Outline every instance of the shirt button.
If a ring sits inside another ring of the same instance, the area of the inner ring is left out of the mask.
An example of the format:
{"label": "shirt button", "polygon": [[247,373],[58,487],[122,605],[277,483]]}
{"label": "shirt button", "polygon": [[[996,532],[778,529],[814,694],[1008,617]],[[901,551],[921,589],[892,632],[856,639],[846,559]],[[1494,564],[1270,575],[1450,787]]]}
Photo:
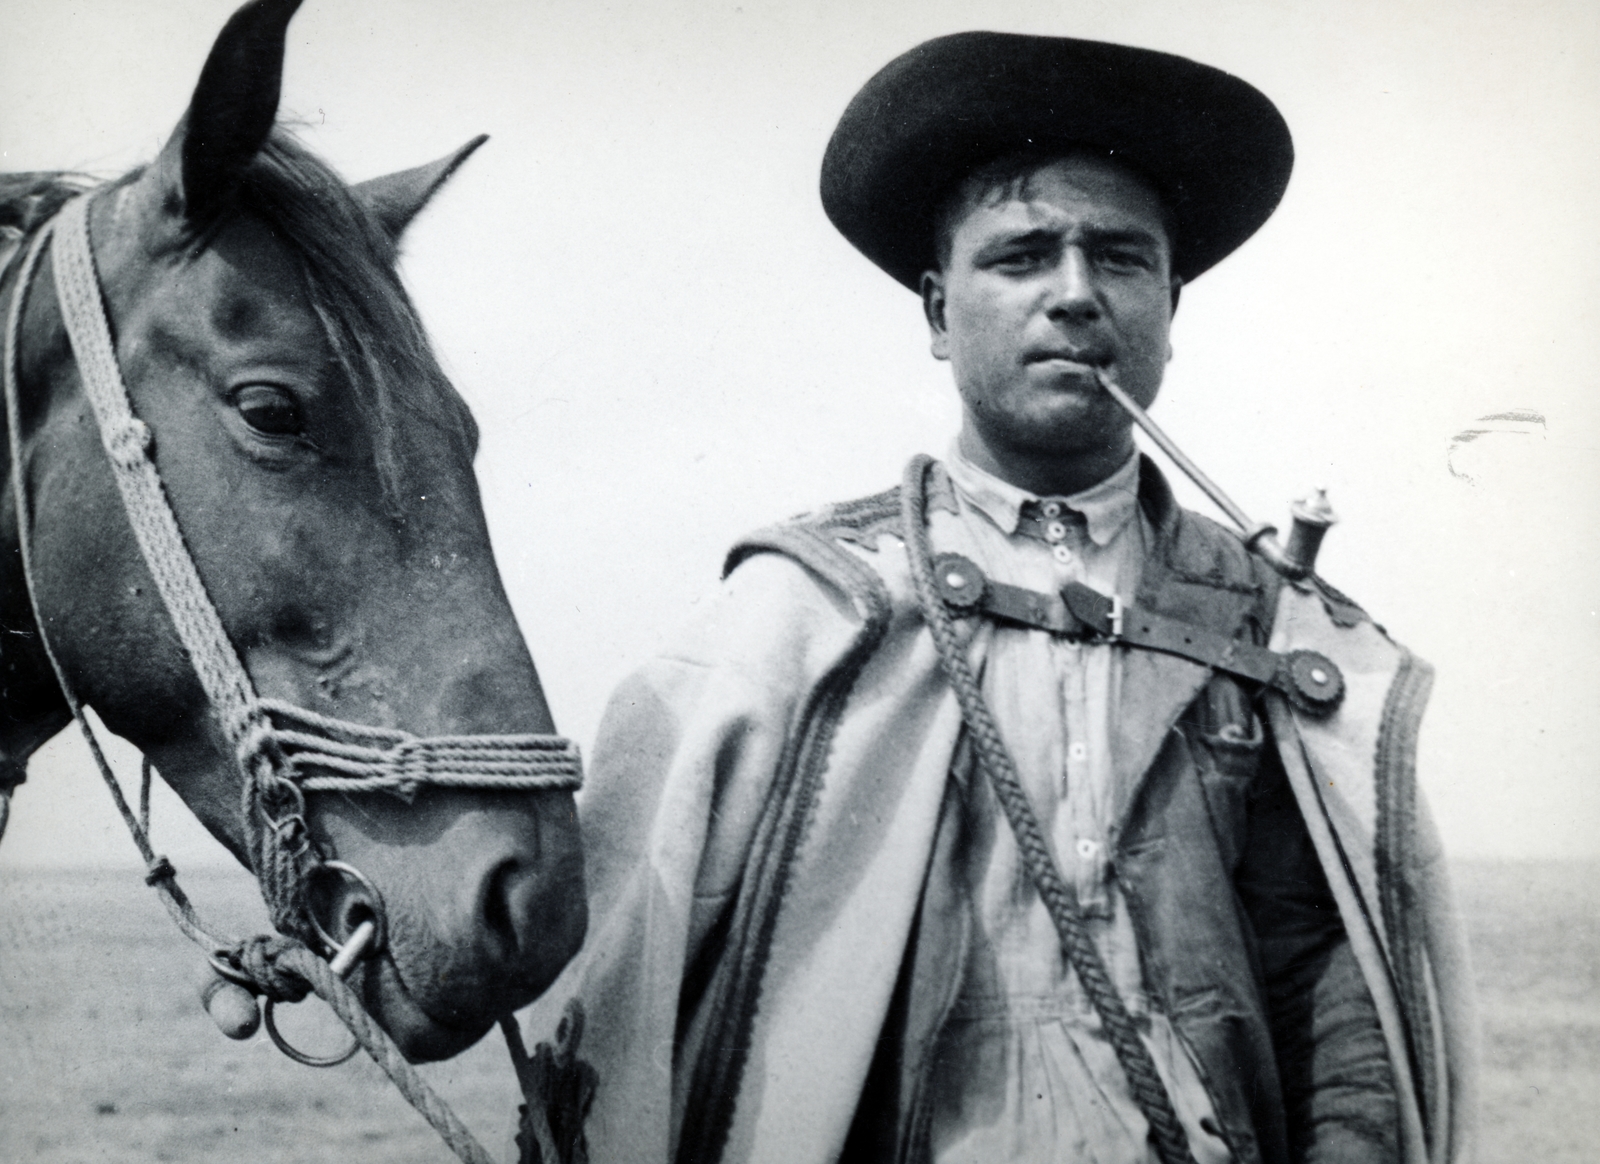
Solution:
{"label": "shirt button", "polygon": [[1057,561],[1063,563],[1070,563],[1072,559],[1072,554],[1067,546],[1060,544],[1052,545],[1052,554]]}
{"label": "shirt button", "polygon": [[1061,504],[1057,502],[1052,501],[1045,503],[1042,507],[1042,511],[1045,517],[1052,519],[1060,517],[1062,510]]}
{"label": "shirt button", "polygon": [[1097,841],[1089,838],[1080,838],[1076,844],[1077,855],[1084,860],[1093,860],[1101,849]]}
{"label": "shirt button", "polygon": [[1068,751],[1069,759],[1082,761],[1087,758],[1087,747],[1082,741],[1076,741],[1070,744]]}
{"label": "shirt button", "polygon": [[1067,531],[1064,523],[1058,520],[1047,523],[1045,534],[1049,540],[1056,542],[1062,541],[1066,536]]}

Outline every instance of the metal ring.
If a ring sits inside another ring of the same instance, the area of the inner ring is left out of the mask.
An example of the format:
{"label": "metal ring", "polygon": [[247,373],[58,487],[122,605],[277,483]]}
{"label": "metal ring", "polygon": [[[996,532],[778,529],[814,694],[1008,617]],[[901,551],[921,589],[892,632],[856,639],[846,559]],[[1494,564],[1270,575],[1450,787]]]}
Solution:
{"label": "metal ring", "polygon": [[255,993],[260,993],[259,988],[252,977],[218,954],[212,954],[207,957],[208,963],[220,977]]}
{"label": "metal ring", "polygon": [[276,1027],[274,1016],[275,1001],[271,999],[267,999],[263,1008],[263,1022],[269,1037],[282,1053],[297,1062],[310,1067],[323,1068],[337,1066],[349,1060],[360,1048],[360,1042],[353,1035],[350,1047],[341,1054],[319,1058],[305,1054],[289,1043]]}
{"label": "metal ring", "polygon": [[[322,862],[320,867],[350,878],[367,892],[373,909],[376,933],[362,956],[373,956],[383,950],[386,940],[386,909],[382,895],[370,878],[349,864],[335,859]],[[328,958],[337,953],[344,944],[326,931],[317,917],[315,909],[307,909],[311,923],[319,939],[324,945]]]}

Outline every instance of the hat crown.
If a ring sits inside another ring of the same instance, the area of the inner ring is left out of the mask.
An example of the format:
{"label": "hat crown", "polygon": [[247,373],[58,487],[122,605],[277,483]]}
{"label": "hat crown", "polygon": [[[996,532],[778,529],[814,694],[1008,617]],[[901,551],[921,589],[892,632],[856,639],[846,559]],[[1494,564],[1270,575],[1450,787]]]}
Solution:
{"label": "hat crown", "polygon": [[1293,163],[1292,139],[1276,106],[1253,86],[1221,70],[1172,54],[1106,42],[989,32],[965,32],[929,40],[890,62],[867,82],[843,113],[824,154],[820,188],[825,212],[847,239],[900,283],[917,290],[922,272],[933,266],[938,207],[953,184],[985,162],[1019,151],[1047,153],[1082,148],[1101,150],[1133,166],[1155,182],[1176,224],[1172,270],[1188,282],[1232,252],[1266,221],[1283,195]]}

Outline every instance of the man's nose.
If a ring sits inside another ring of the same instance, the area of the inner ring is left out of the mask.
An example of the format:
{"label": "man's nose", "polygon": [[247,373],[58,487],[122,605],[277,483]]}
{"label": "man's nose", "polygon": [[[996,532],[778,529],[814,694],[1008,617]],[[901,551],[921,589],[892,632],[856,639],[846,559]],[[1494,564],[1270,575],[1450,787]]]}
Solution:
{"label": "man's nose", "polygon": [[1068,246],[1062,249],[1060,257],[1051,274],[1047,310],[1052,316],[1076,322],[1091,321],[1100,317],[1101,307],[1092,267],[1083,249],[1077,246]]}

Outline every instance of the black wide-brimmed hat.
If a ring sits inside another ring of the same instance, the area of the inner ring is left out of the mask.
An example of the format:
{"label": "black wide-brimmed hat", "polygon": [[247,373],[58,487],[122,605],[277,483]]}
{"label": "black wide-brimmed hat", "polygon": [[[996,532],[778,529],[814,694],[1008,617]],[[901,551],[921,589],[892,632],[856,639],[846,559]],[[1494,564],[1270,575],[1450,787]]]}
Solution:
{"label": "black wide-brimmed hat", "polygon": [[957,181],[980,165],[1008,154],[1078,148],[1100,150],[1135,167],[1155,183],[1175,221],[1173,271],[1189,282],[1237,248],[1266,221],[1283,195],[1293,163],[1293,146],[1287,126],[1275,106],[1256,88],[1224,71],[1174,55],[1105,42],[969,31],[928,41],[892,61],[867,82],[846,109],[825,151],[820,182],[824,210],[847,239],[902,284],[916,290],[923,272],[935,266],[936,219],[941,202]]}

